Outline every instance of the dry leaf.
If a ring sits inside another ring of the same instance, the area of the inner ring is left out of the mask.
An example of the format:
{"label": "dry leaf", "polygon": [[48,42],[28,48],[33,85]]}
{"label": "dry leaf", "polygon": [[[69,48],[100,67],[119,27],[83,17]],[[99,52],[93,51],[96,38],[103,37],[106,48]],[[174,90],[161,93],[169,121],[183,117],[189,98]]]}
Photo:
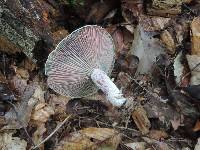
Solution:
{"label": "dry leaf", "polygon": [[20,77],[20,78],[28,80],[29,76],[28,70],[27,70],[23,68],[18,68],[17,66],[16,71],[16,76]]}
{"label": "dry leaf", "polygon": [[174,119],[169,121],[171,122],[171,123],[174,130],[177,130],[179,126],[181,126],[183,122],[184,118],[183,116],[179,117],[181,116],[177,117],[174,116]]}
{"label": "dry leaf", "polygon": [[170,18],[155,16],[140,15],[139,18],[139,24],[143,27],[144,31],[148,31],[150,32],[155,31],[159,31],[163,29],[164,29],[164,28],[170,20]]}
{"label": "dry leaf", "polygon": [[189,3],[192,1],[190,0],[164,0],[166,1],[160,0],[153,0],[151,5],[148,5],[147,8],[148,13],[152,15],[163,16],[176,15],[181,13],[181,5],[184,3]]}
{"label": "dry leaf", "polygon": [[[33,138],[34,143],[40,143],[43,139],[43,134],[46,132],[45,123],[38,123],[37,125],[37,129],[33,134],[32,140]],[[40,148],[45,149],[41,147],[44,145],[40,146]]]}
{"label": "dry leaf", "polygon": [[[34,106],[37,102],[37,100],[31,97],[35,91],[36,87],[35,85],[28,85],[25,90],[21,98],[20,102],[17,103],[15,107],[16,110],[13,109],[15,108],[11,108],[5,115],[5,119],[6,119],[7,126],[3,127],[3,129],[18,129],[27,126],[30,119],[31,113]],[[17,111],[17,115],[16,117],[16,113]]]}
{"label": "dry leaf", "polygon": [[137,56],[139,59],[139,64],[137,69],[137,73],[142,73],[140,74],[148,73],[154,70],[152,68],[156,60],[157,59],[155,58],[161,54],[165,53],[164,47],[161,46],[159,40],[156,39],[149,35],[145,32],[144,31],[142,27],[138,26],[135,30],[134,37],[134,39],[132,47],[130,51],[131,51],[131,54]]}
{"label": "dry leaf", "polygon": [[161,39],[162,41],[166,46],[168,50],[167,52],[170,54],[174,54],[175,52],[176,45],[172,34],[168,31],[166,30],[165,30],[161,33],[160,37],[161,35]]}
{"label": "dry leaf", "polygon": [[24,140],[21,140],[21,139],[17,137],[13,137],[12,134],[14,133],[0,133],[0,149],[3,150],[26,150],[27,144],[28,143]]}
{"label": "dry leaf", "polygon": [[24,91],[27,86],[27,80],[21,78],[17,76],[14,76],[9,82],[14,88],[17,93],[19,96],[23,95]]}
{"label": "dry leaf", "polygon": [[54,114],[54,111],[52,107],[47,105],[46,103],[38,103],[35,107],[33,112],[31,118],[32,119],[35,121],[39,122],[44,123],[48,120],[50,116]]}
{"label": "dry leaf", "polygon": [[165,131],[159,130],[150,130],[150,131],[149,135],[151,139],[152,138],[158,140],[165,138],[169,137],[168,136],[168,135]]}
{"label": "dry leaf", "polygon": [[192,40],[191,38],[192,44],[192,49],[191,53],[192,55],[196,55],[200,56],[200,17],[195,17],[192,22],[191,24]]}
{"label": "dry leaf", "polygon": [[132,117],[139,130],[143,133],[141,134],[145,134],[149,133],[149,130],[151,126],[150,122],[147,116],[147,114],[143,107],[141,106],[137,106],[139,107],[136,107],[134,111],[132,113]]}
{"label": "dry leaf", "polygon": [[54,45],[56,45],[64,38],[69,34],[67,30],[63,29],[59,29],[61,30],[58,30],[54,32],[53,31],[53,35]]}
{"label": "dry leaf", "polygon": [[191,71],[191,75],[190,84],[193,85],[199,85],[200,83],[200,56],[196,55],[186,55],[188,61],[189,67]]}
{"label": "dry leaf", "polygon": [[144,142],[136,142],[132,143],[129,143],[125,144],[125,145],[133,150],[147,150],[145,149],[146,147],[146,143]]}
{"label": "dry leaf", "polygon": [[197,143],[195,146],[194,150],[200,150],[200,138],[198,138]]}
{"label": "dry leaf", "polygon": [[29,71],[34,71],[32,70],[36,69],[37,66],[36,65],[30,58],[25,58],[25,60],[23,60],[19,66],[20,66]]}
{"label": "dry leaf", "polygon": [[184,67],[182,63],[181,62],[182,56],[182,52],[180,52],[176,57],[174,60],[174,65],[173,63],[174,71],[175,80],[177,84],[181,83],[183,75],[184,69]]}
{"label": "dry leaf", "polygon": [[93,128],[86,128],[77,132],[71,134],[70,136],[66,137],[56,146],[55,150],[82,150],[89,149],[93,150],[100,149],[108,149],[113,150],[117,149],[119,142],[120,142],[121,138],[120,134],[116,131],[112,129],[106,128],[95,128],[91,127]]}
{"label": "dry leaf", "polygon": [[197,120],[197,121],[193,129],[194,132],[196,132],[200,130],[200,120]]}

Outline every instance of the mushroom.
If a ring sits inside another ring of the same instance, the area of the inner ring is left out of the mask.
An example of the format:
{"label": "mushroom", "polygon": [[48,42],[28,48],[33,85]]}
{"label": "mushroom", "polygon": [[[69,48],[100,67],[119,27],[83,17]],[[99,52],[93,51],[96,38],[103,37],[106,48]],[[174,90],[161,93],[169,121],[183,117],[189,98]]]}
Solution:
{"label": "mushroom", "polygon": [[98,88],[102,90],[106,96],[107,100],[111,102],[115,106],[121,107],[126,101],[121,92],[108,76],[110,75],[114,65],[115,55],[115,46],[111,36],[105,29],[96,25],[86,25],[74,31],[60,42],[55,49],[49,55],[45,65],[45,74],[48,76],[47,83],[49,87],[58,93],[62,95],[68,96],[72,98],[80,98],[89,96],[97,92]]}

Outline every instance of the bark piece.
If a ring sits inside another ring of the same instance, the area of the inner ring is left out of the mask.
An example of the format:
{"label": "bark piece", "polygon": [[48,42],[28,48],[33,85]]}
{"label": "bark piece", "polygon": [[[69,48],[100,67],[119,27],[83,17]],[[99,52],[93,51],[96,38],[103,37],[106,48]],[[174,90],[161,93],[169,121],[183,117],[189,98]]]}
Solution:
{"label": "bark piece", "polygon": [[[55,10],[52,6],[45,1],[41,0],[40,1],[34,0],[27,1],[13,0],[8,0],[4,1],[0,1],[0,49],[9,53],[13,53],[23,51],[28,57],[33,58],[33,51],[41,40],[45,42],[49,50],[53,49],[54,44],[54,40],[52,34],[52,32],[56,29],[58,25],[56,23],[52,18],[57,15],[58,17],[59,12]],[[40,50],[44,50],[42,47]]]}

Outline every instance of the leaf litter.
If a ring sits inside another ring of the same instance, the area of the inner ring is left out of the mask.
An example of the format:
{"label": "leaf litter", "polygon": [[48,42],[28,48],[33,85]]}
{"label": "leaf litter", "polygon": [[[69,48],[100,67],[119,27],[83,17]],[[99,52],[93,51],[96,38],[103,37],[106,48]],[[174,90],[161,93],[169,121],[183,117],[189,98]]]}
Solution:
{"label": "leaf litter", "polygon": [[[79,4],[72,6],[62,0],[58,1],[51,0],[45,1],[42,0],[51,11],[43,13],[43,18],[46,24],[50,23],[52,26],[52,37],[54,46],[64,37],[78,27],[88,24],[97,24],[106,28],[108,32],[112,35],[116,48],[116,58],[114,68],[111,76],[116,84],[128,100],[127,104],[119,108],[115,108],[106,100],[101,91],[91,96],[78,99],[73,99],[62,96],[49,89],[46,82],[47,78],[44,74],[44,59],[37,63],[21,53],[17,52],[10,53],[9,46],[1,47],[0,64],[1,77],[0,80],[0,115],[0,125],[1,129],[0,140],[0,148],[5,150],[42,149],[48,150],[53,149],[61,150],[64,149],[116,149],[151,150],[149,149],[168,150],[182,150],[199,149],[199,96],[199,63],[199,33],[200,29],[199,22],[199,3],[197,0],[189,1],[180,0],[178,1],[168,0],[164,2],[159,0],[154,0],[146,3],[141,0],[132,1],[128,0],[115,1],[113,0],[98,1],[94,0],[84,1],[82,6]],[[45,45],[36,47],[40,52],[44,49],[48,49],[48,54],[52,49]],[[56,7],[59,12],[53,11]],[[46,38],[44,35],[44,41],[47,42]]]}

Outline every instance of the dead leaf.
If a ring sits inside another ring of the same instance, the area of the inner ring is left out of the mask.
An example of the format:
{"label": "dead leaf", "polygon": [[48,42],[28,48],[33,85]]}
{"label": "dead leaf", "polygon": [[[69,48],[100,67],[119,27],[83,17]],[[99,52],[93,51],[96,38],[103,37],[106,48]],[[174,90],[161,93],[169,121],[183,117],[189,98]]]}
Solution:
{"label": "dead leaf", "polygon": [[164,29],[165,26],[169,23],[170,19],[170,18],[155,16],[148,16],[143,14],[139,16],[139,24],[143,27],[144,31],[148,32],[159,31],[163,29]]}
{"label": "dead leaf", "polygon": [[184,67],[182,63],[181,64],[182,56],[182,52],[180,52],[176,57],[174,60],[174,65],[173,63],[174,70],[174,74],[176,83],[179,85],[181,83],[184,71]]}
{"label": "dead leaf", "polygon": [[17,137],[13,137],[13,135],[12,137],[13,133],[0,133],[0,149],[3,150],[26,150],[27,144],[27,142],[26,141],[21,139]]}
{"label": "dead leaf", "polygon": [[93,4],[89,12],[88,11],[88,16],[87,16],[86,20],[87,24],[89,22],[100,23],[107,14],[116,7],[117,3],[118,2],[110,1],[101,1],[99,2],[95,2],[97,3]]}
{"label": "dead leaf", "polygon": [[189,67],[191,72],[191,76],[190,83],[192,85],[199,85],[200,83],[200,56],[196,55],[186,55],[186,57],[188,61]]}
{"label": "dead leaf", "polygon": [[57,121],[61,120],[60,121],[64,119],[64,117],[65,119],[67,115],[66,110],[66,106],[69,101],[72,98],[60,95],[50,94],[50,98],[48,104],[52,107],[55,112],[54,114],[56,115],[56,119]]}
{"label": "dead leaf", "polygon": [[181,5],[184,3],[189,3],[192,1],[190,0],[164,0],[166,1],[158,0],[153,0],[152,3],[147,5],[147,10],[150,15],[162,16],[166,17],[164,16],[171,16],[176,15],[181,13]]}
{"label": "dead leaf", "polygon": [[200,138],[197,139],[197,144],[195,146],[194,150],[200,150]]}
{"label": "dead leaf", "polygon": [[32,71],[37,68],[36,64],[29,58],[25,58],[27,59],[23,60],[19,66],[24,68],[25,69],[29,71]]}
{"label": "dead leaf", "polygon": [[151,136],[149,137],[157,140],[163,139],[168,137],[168,135],[165,131],[159,130],[150,130],[149,136]]}
{"label": "dead leaf", "polygon": [[46,103],[38,103],[35,107],[32,114],[31,119],[33,119],[35,121],[39,122],[44,123],[48,120],[50,116],[54,114],[54,111],[52,107],[47,105]]}
{"label": "dead leaf", "polygon": [[146,150],[146,143],[144,142],[132,142],[134,143],[129,143],[125,144],[125,145],[133,150]]}
{"label": "dead leaf", "polygon": [[[31,113],[34,106],[37,102],[37,100],[33,98],[31,98],[35,91],[36,87],[35,85],[28,85],[25,90],[22,97],[21,98],[19,103],[15,104],[15,108],[16,109],[12,108],[5,114],[5,117],[7,125],[2,128],[4,129],[18,129],[27,126],[30,119]],[[16,114],[17,111],[17,116]]]}
{"label": "dead leaf", "polygon": [[191,53],[192,55],[196,55],[200,56],[200,17],[195,17],[192,22],[191,25],[191,35],[192,33],[191,37],[192,35],[191,39],[192,43],[192,48]]}
{"label": "dead leaf", "polygon": [[148,73],[154,70],[152,68],[156,60],[156,57],[160,55],[161,54],[165,53],[165,51],[164,47],[160,44],[159,40],[154,38],[146,32],[144,32],[143,28],[140,26],[138,26],[135,30],[133,43],[130,52],[133,55],[137,56],[139,59],[139,63],[136,74],[137,73],[142,73],[140,74]]}
{"label": "dead leaf", "polygon": [[14,89],[18,96],[24,95],[22,94],[24,93],[26,86],[27,88],[27,80],[21,78],[16,76],[12,77],[12,78],[9,82],[9,83]]}
{"label": "dead leaf", "polygon": [[92,149],[90,150],[99,149],[109,149],[113,150],[117,149],[118,146],[121,139],[121,138],[120,134],[116,131],[112,129],[106,128],[96,128],[90,127],[92,128],[86,128],[77,132],[71,133],[70,136],[66,137],[56,146],[55,150],[79,150]]}
{"label": "dead leaf", "polygon": [[184,117],[183,119],[183,116],[181,117],[176,118],[175,115],[173,120],[170,120],[171,123],[174,130],[177,130],[179,127],[180,126],[182,125]]}
{"label": "dead leaf", "polygon": [[[35,144],[36,143],[40,143],[43,139],[43,134],[46,132],[45,123],[38,123],[37,126],[37,130],[33,133],[33,137],[32,138]],[[42,146],[44,146],[43,144],[41,147],[40,145],[40,150],[45,148]]]}
{"label": "dead leaf", "polygon": [[197,120],[197,121],[193,129],[194,132],[196,132],[200,130],[200,120]]}
{"label": "dead leaf", "polygon": [[174,54],[175,52],[175,50],[176,46],[175,41],[172,34],[168,31],[166,30],[165,30],[161,33],[160,37],[161,35],[161,39],[162,41],[166,46],[168,50],[167,52],[170,54]]}
{"label": "dead leaf", "polygon": [[60,29],[58,30],[52,33],[54,34],[51,36],[53,36],[54,44],[55,45],[56,45],[64,38],[69,34],[67,30],[63,29]]}
{"label": "dead leaf", "polygon": [[139,107],[136,107],[134,111],[132,113],[132,117],[139,130],[143,133],[141,134],[145,134],[149,133],[149,130],[151,126],[150,122],[147,116],[147,114],[145,110],[142,106],[137,106]]}
{"label": "dead leaf", "polygon": [[17,66],[16,71],[16,76],[19,76],[20,78],[28,80],[29,76],[28,70],[27,70],[23,68],[18,68]]}

